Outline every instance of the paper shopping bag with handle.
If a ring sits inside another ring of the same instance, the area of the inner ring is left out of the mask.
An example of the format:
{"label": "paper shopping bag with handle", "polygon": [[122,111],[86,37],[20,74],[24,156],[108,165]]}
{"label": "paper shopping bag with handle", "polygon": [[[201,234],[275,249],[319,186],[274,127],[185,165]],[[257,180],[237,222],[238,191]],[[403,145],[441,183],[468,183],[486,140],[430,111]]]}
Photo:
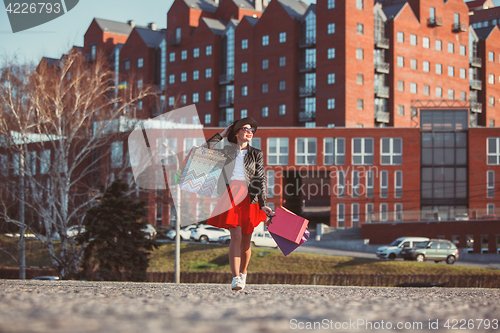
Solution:
{"label": "paper shopping bag with handle", "polygon": [[299,243],[300,244],[297,244],[287,239],[277,235],[270,232],[271,235],[284,255],[285,256],[286,256],[292,252],[301,245],[306,242],[310,235],[310,232],[307,230],[305,230],[304,234],[301,239]]}
{"label": "paper shopping bag with handle", "polygon": [[308,220],[304,218],[297,215],[283,207],[278,207],[275,212],[275,216],[273,218],[271,223],[268,228],[268,231],[293,242],[299,244],[303,236],[309,222]]}

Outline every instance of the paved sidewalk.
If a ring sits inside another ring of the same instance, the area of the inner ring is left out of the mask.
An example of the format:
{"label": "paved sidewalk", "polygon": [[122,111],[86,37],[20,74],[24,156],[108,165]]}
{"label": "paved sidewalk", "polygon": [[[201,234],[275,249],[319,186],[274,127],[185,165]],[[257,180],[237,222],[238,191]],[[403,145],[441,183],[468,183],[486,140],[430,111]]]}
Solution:
{"label": "paved sidewalk", "polygon": [[[400,331],[407,332],[429,331],[429,320],[440,329],[434,331],[450,331],[444,327],[448,319],[450,326],[462,319],[472,320],[466,325],[474,325],[474,332],[491,332],[500,315],[500,290],[494,289],[397,288],[339,287],[323,286],[249,285],[245,291],[235,292],[229,290],[229,285],[193,284],[124,283],[64,281],[59,282],[39,281],[0,280],[0,332],[142,332],[194,332],[198,333],[229,332],[241,333],[252,332],[274,332],[311,331],[316,321],[316,331],[360,332],[387,331],[390,324],[393,330],[398,326],[415,328]],[[489,319],[490,330],[485,329],[485,321],[480,319]]]}

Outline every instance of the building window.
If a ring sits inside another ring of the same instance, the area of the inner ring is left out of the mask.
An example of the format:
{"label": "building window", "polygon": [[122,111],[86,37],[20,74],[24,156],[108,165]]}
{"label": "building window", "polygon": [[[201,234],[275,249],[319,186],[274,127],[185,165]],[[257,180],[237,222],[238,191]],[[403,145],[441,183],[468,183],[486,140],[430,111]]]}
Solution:
{"label": "building window", "polygon": [[296,165],[316,165],[317,161],[317,138],[297,138],[295,144],[296,142]]}
{"label": "building window", "polygon": [[266,36],[262,36],[262,45],[265,46],[269,45],[269,35],[264,35]]}
{"label": "building window", "polygon": [[187,95],[182,95],[181,98],[181,103],[183,104],[187,104]]}
{"label": "building window", "polygon": [[413,94],[417,94],[417,84],[415,83],[411,83],[410,86],[410,92]]}
{"label": "building window", "polygon": [[174,106],[175,102],[175,98],[171,96],[170,98],[169,96],[168,105],[170,106]]}
{"label": "building window", "polygon": [[430,86],[428,85],[424,85],[424,94],[425,96],[429,96],[430,94]]}
{"label": "building window", "polygon": [[335,82],[335,74],[333,73],[329,73],[327,77],[327,83],[330,84],[334,84]]}
{"label": "building window", "polygon": [[430,39],[427,37],[423,37],[423,41],[422,44],[423,48],[425,48],[429,49],[430,47]]}
{"label": "building window", "polygon": [[410,62],[410,66],[412,70],[417,70],[417,60],[415,59],[411,59]]}
{"label": "building window", "polygon": [[279,60],[279,67],[285,67],[286,65],[286,57],[284,56],[282,57],[280,57]]}
{"label": "building window", "polygon": [[280,105],[279,106],[279,115],[285,115],[286,113],[286,105],[284,104]]}
{"label": "building window", "polygon": [[397,108],[398,112],[397,110],[399,116],[404,116],[404,106],[402,105],[398,105]]}
{"label": "building window", "polygon": [[360,23],[357,23],[357,34],[363,34],[364,32],[364,25]]}
{"label": "building window", "polygon": [[402,138],[381,138],[381,165],[402,165]]}
{"label": "building window", "polygon": [[345,227],[345,204],[337,204],[337,227]]}
{"label": "building window", "polygon": [[403,218],[403,205],[399,203],[394,205],[394,220],[397,222],[402,222]]}
{"label": "building window", "polygon": [[187,78],[187,73],[183,72],[182,74],[181,72],[181,82],[186,82]]}
{"label": "building window", "polygon": [[286,82],[285,80],[281,80],[280,82],[279,80],[279,91],[284,91],[286,88]]}
{"label": "building window", "polygon": [[264,83],[263,85],[262,83],[262,93],[268,93],[268,83]]}
{"label": "building window", "polygon": [[248,112],[247,109],[242,109],[240,115],[241,113],[241,117],[239,118],[243,119],[241,118],[246,118],[248,116]]}
{"label": "building window", "polygon": [[264,117],[268,117],[268,112],[269,110],[267,106],[266,107],[262,107],[261,112],[261,116]]}
{"label": "building window", "polygon": [[143,66],[143,62],[144,64],[143,58],[139,58],[138,61],[138,68],[142,68]]}
{"label": "building window", "polygon": [[207,68],[205,72],[205,78],[211,78],[212,76],[212,70],[211,68]]}
{"label": "building window", "polygon": [[440,64],[436,64],[435,67],[436,74],[437,74],[441,75],[442,73],[442,65]]}
{"label": "building window", "polygon": [[352,155],[353,163],[351,164],[358,165],[373,165],[373,138],[353,138],[352,141],[353,142],[352,147]]}
{"label": "building window", "polygon": [[268,59],[263,59],[262,62],[262,68],[263,70],[267,70],[268,68],[269,63]]}
{"label": "building window", "polygon": [[130,60],[125,60],[125,64],[124,67],[125,65],[125,70],[129,70],[130,68]]}
{"label": "building window", "polygon": [[493,204],[487,204],[487,215],[494,215],[495,213],[495,205]]}
{"label": "building window", "polygon": [[398,81],[397,86],[398,91],[399,91],[403,92],[404,90],[404,81]]}
{"label": "building window", "polygon": [[357,203],[351,205],[352,224],[352,227],[359,227],[359,204]]}
{"label": "building window", "polygon": [[500,163],[500,138],[488,138],[487,141],[487,157],[488,165],[499,165]]}
{"label": "building window", "polygon": [[404,57],[400,56],[397,56],[397,66],[400,67],[404,67]]}
{"label": "building window", "polygon": [[388,196],[388,171],[385,170],[380,172],[380,197],[383,198],[387,198]]}
{"label": "building window", "polygon": [[410,37],[410,45],[416,46],[417,44],[417,36],[413,34],[411,34]]}
{"label": "building window", "polygon": [[246,73],[248,70],[248,63],[245,62],[241,64],[241,71],[242,73]]}
{"label": "building window", "polygon": [[242,86],[241,91],[241,96],[247,96],[248,94],[248,86]]}
{"label": "building window", "polygon": [[488,53],[488,59],[490,62],[494,62],[494,52],[490,51]]}
{"label": "building window", "polygon": [[119,141],[115,141],[117,142],[112,142],[111,149],[111,168],[121,168],[123,165],[123,142]]}
{"label": "building window", "polygon": [[205,100],[207,101],[211,101],[211,91],[207,91],[205,94]]}
{"label": "building window", "polygon": [[330,59],[334,59],[335,57],[335,48],[329,48],[327,52],[327,58]]}
{"label": "building window", "polygon": [[267,197],[270,198],[274,198],[275,175],[275,171],[273,170],[267,170]]}
{"label": "building window", "polygon": [[404,33],[402,32],[397,32],[397,42],[400,43],[404,43]]}
{"label": "building window", "polygon": [[358,73],[356,79],[356,83],[359,85],[363,85],[364,83],[364,74]]}
{"label": "building window", "polygon": [[206,56],[208,56],[212,54],[212,47],[213,46],[209,45],[207,46],[206,47],[206,51],[205,49]]}
{"label": "building window", "polygon": [[335,8],[335,0],[328,0],[327,3],[327,9],[331,9]]}
{"label": "building window", "polygon": [[268,158],[268,165],[288,165],[289,145],[289,138],[268,138],[267,143],[268,150],[267,154]]}
{"label": "building window", "polygon": [[328,110],[335,109],[335,99],[328,99],[327,102],[327,108]]}
{"label": "building window", "polygon": [[396,172],[395,170],[394,177],[395,192],[394,194],[395,198],[402,198],[403,192],[403,173],[401,170],[397,170]]}
{"label": "building window", "polygon": [[430,72],[430,63],[428,61],[424,61],[423,64],[423,71],[426,72]]}
{"label": "building window", "polygon": [[449,100],[453,100],[455,99],[454,90],[450,89],[448,91],[448,98]]}
{"label": "building window", "polygon": [[243,39],[241,43],[241,48],[244,49],[248,49],[248,39]]}
{"label": "building window", "polygon": [[363,10],[364,6],[363,0],[356,0],[356,9],[361,10]]}
{"label": "building window", "polygon": [[359,171],[357,171],[353,170],[351,174],[352,178],[351,180],[352,188],[352,198],[359,198],[360,183],[359,178]]}
{"label": "building window", "polygon": [[361,60],[365,59],[364,58],[364,53],[363,49],[359,48],[356,51],[356,59]]}
{"label": "building window", "polygon": [[490,119],[489,122],[489,127],[495,127],[495,120],[494,119]]}
{"label": "building window", "polygon": [[199,56],[199,48],[194,48],[193,51],[193,58],[198,58]]}
{"label": "building window", "polygon": [[436,40],[435,45],[436,50],[438,51],[442,51],[442,41],[440,40]]}
{"label": "building window", "polygon": [[143,85],[143,80],[138,80],[137,83],[137,87],[138,89],[142,89]]}
{"label": "building window", "polygon": [[452,43],[448,43],[448,52],[450,53],[454,53],[454,44]]}
{"label": "building window", "polygon": [[169,76],[169,84],[174,84],[175,82],[175,76],[176,75],[172,74],[170,75]]}
{"label": "building window", "polygon": [[200,71],[196,70],[194,71],[193,72],[193,80],[198,80],[199,78],[199,72]]}
{"label": "building window", "polygon": [[462,68],[460,68],[459,75],[461,79],[466,79],[466,69]]}
{"label": "building window", "polygon": [[211,122],[211,114],[206,114],[205,117],[205,124],[210,124]]}
{"label": "building window", "polygon": [[459,50],[459,54],[463,56],[466,56],[466,46],[464,45],[460,45]]}
{"label": "building window", "polygon": [[365,207],[365,220],[368,224],[369,223],[373,222],[375,218],[374,219],[373,207],[373,203],[367,203]]}
{"label": "building window", "polygon": [[335,23],[329,23],[327,27],[327,33],[330,34],[334,34],[335,32]]}
{"label": "building window", "polygon": [[169,62],[174,62],[175,60],[175,52],[171,52],[169,55]]}
{"label": "building window", "polygon": [[383,203],[385,204],[380,204],[380,221],[383,222],[387,222],[388,220],[388,204],[387,204]]}
{"label": "building window", "polygon": [[324,141],[323,153],[324,157],[324,165],[345,165],[345,138],[325,138]]}
{"label": "building window", "polygon": [[286,32],[281,32],[279,35],[279,42],[282,43],[286,42]]}
{"label": "building window", "polygon": [[357,99],[357,110],[364,110],[364,100],[362,99]]}
{"label": "building window", "polygon": [[187,58],[187,50],[183,50],[182,52],[181,50],[181,60],[186,60]]}
{"label": "building window", "polygon": [[442,98],[442,88],[440,87],[436,87],[436,97],[438,98]]}
{"label": "building window", "polygon": [[495,78],[494,74],[489,74],[488,79],[488,83],[490,84],[494,84],[495,82]]}
{"label": "building window", "polygon": [[461,101],[465,101],[467,100],[467,96],[466,92],[461,92],[460,95],[460,99]]}
{"label": "building window", "polygon": [[198,103],[199,101],[199,94],[197,93],[193,93],[193,95],[192,99],[193,103]]}
{"label": "building window", "polygon": [[448,66],[448,76],[453,77],[454,77],[454,67],[452,66]]}
{"label": "building window", "polygon": [[495,171],[491,170],[488,170],[487,173],[487,198],[494,198],[495,196]]}
{"label": "building window", "polygon": [[491,96],[489,98],[489,106],[493,106],[491,107],[495,106],[495,97]]}

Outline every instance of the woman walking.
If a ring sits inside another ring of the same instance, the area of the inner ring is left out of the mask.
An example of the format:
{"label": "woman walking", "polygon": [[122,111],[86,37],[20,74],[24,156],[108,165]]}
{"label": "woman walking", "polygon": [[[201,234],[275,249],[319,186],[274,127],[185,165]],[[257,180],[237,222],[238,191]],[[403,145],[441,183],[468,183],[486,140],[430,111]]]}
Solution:
{"label": "woman walking", "polygon": [[231,144],[221,150],[228,158],[218,183],[218,192],[220,198],[207,223],[216,227],[229,229],[231,238],[229,249],[229,260],[233,278],[231,286],[233,290],[242,290],[245,286],[247,270],[251,255],[251,237],[255,227],[260,223],[266,220],[267,216],[273,213],[272,209],[266,205],[266,182],[264,170],[264,156],[261,150],[251,147],[249,143],[257,129],[257,123],[251,116],[234,122],[221,133],[215,135],[206,142],[210,149],[225,137]]}

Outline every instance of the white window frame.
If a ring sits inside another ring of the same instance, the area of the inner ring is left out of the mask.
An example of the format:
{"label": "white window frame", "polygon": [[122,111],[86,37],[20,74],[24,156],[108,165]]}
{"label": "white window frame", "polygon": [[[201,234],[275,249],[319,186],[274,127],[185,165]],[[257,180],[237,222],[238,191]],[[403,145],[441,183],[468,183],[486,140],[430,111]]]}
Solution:
{"label": "white window frame", "polygon": [[[487,170],[487,198],[494,198],[495,196],[495,171],[493,170]],[[492,178],[491,180],[493,180],[490,183],[490,174]]]}
{"label": "white window frame", "polygon": [[367,170],[365,174],[365,182],[366,180],[365,187],[366,185],[365,191],[366,193],[365,194],[366,198],[373,198],[374,194],[374,181],[375,183],[374,176],[374,171],[372,170]]}
{"label": "white window frame", "polygon": [[373,220],[374,214],[373,207],[374,209],[374,204],[372,203],[367,203],[365,206],[365,221],[366,223],[370,223],[374,222]]}
{"label": "white window frame", "polygon": [[[267,165],[288,165],[289,161],[288,162],[289,152],[289,138],[283,137],[273,137],[267,139]],[[270,145],[270,140],[273,140],[271,139],[276,139],[276,153],[270,153],[271,143]],[[276,163],[271,163],[270,158],[271,157],[276,157]],[[282,153],[281,152],[280,153],[281,147],[286,148],[286,152]],[[286,163],[280,163],[280,158],[284,158],[286,161]],[[281,144],[284,143],[283,145]]]}
{"label": "white window frame", "polygon": [[[356,138],[352,138],[351,150],[352,156],[352,164],[355,165],[373,165],[373,159],[374,151],[373,153],[374,146],[374,142],[373,138],[365,137],[354,137]],[[361,152],[357,153],[354,152],[355,146],[355,140],[361,140]],[[367,140],[371,141],[371,153],[367,153],[366,150],[366,142]],[[355,163],[354,159],[355,157],[359,157],[361,158],[361,162],[359,163]],[[372,161],[371,163],[367,164],[365,160],[366,160],[367,157],[371,157]]]}
{"label": "white window frame", "polygon": [[270,198],[274,198],[275,176],[275,171],[273,170],[267,170],[267,197]]}
{"label": "white window frame", "polygon": [[338,170],[337,173],[337,197],[340,198],[344,198],[345,196],[345,191],[346,181],[345,183],[346,176],[346,172],[343,170]]}
{"label": "white window frame", "polygon": [[[380,173],[380,198],[388,198],[388,187],[389,189],[388,182],[389,184],[388,177],[388,171],[386,170],[382,170]],[[384,181],[385,179],[385,183]]]}
{"label": "white window frame", "polygon": [[351,210],[352,224],[353,228],[355,226],[359,227],[359,222],[360,210],[359,203],[352,203],[351,206]]}
{"label": "white window frame", "polygon": [[360,194],[359,192],[360,186],[360,172],[356,170],[353,170],[351,173],[351,184],[352,192],[351,194],[352,198],[359,198]]}
{"label": "white window frame", "polygon": [[[403,204],[401,203],[395,203],[394,206],[394,221],[397,222],[402,222],[403,220]],[[398,215],[398,214],[400,214],[400,219]]]}
{"label": "white window frame", "polygon": [[430,47],[430,38],[428,37],[423,37],[422,44],[423,48],[429,49]]}
{"label": "white window frame", "polygon": [[[332,137],[328,138],[323,138],[323,157],[324,155],[323,164],[326,165],[345,165],[345,138],[341,137],[335,138]],[[328,140],[332,146],[334,151],[327,151],[326,145]],[[333,163],[327,163],[326,160],[327,157],[332,157]],[[342,147],[343,152],[339,153],[339,147]],[[342,161],[339,159],[342,158]]]}
{"label": "white window frame", "polygon": [[[487,153],[487,165],[500,165],[500,137],[488,137],[487,140],[487,145],[486,149]],[[496,147],[496,152],[490,153],[490,140],[495,140]],[[496,159],[496,163],[489,163],[490,157],[495,157]]]}
{"label": "white window frame", "polygon": [[[403,196],[403,171],[401,170],[395,170],[394,173],[394,197],[397,198],[402,198]],[[400,175],[401,184],[398,184],[398,175]]]}
{"label": "white window frame", "polygon": [[[317,146],[317,138],[309,137],[301,137],[295,139],[295,164],[298,165],[317,165],[317,155],[318,151]],[[299,140],[303,140],[304,142],[304,152],[299,154],[298,150],[299,144]],[[315,151],[313,152],[309,152],[309,145],[310,141],[314,142],[315,146]],[[304,163],[299,163],[298,158],[300,157],[304,157]],[[311,157],[313,158],[314,162],[310,163],[309,160],[310,156]]]}
{"label": "white window frame", "polygon": [[388,220],[388,213],[389,215],[388,208],[388,204],[386,203],[381,203],[380,206],[380,221],[383,222],[387,222]]}
{"label": "white window frame", "polygon": [[399,32],[398,30],[397,35],[397,42],[400,43],[404,43],[404,32]]}
{"label": "white window frame", "polygon": [[[385,137],[380,139],[380,161],[381,165],[402,165],[403,145],[403,139],[401,138],[385,138]],[[401,153],[395,153],[394,151],[395,141],[400,141],[401,151]],[[389,152],[384,152],[383,150],[384,142],[389,139]],[[394,160],[394,157],[401,157],[401,162],[397,164]],[[389,163],[383,162],[383,157],[387,157],[391,158]]]}
{"label": "white window frame", "polygon": [[[345,227],[345,204],[341,203],[338,203],[337,206],[337,227]],[[342,214],[340,214],[341,209],[339,208],[342,208]]]}
{"label": "white window frame", "polygon": [[417,35],[413,34],[411,34],[410,37],[410,45],[415,46],[417,46]]}
{"label": "white window frame", "polygon": [[487,212],[487,215],[494,215],[495,213],[495,204],[491,203],[488,203],[486,208]]}

